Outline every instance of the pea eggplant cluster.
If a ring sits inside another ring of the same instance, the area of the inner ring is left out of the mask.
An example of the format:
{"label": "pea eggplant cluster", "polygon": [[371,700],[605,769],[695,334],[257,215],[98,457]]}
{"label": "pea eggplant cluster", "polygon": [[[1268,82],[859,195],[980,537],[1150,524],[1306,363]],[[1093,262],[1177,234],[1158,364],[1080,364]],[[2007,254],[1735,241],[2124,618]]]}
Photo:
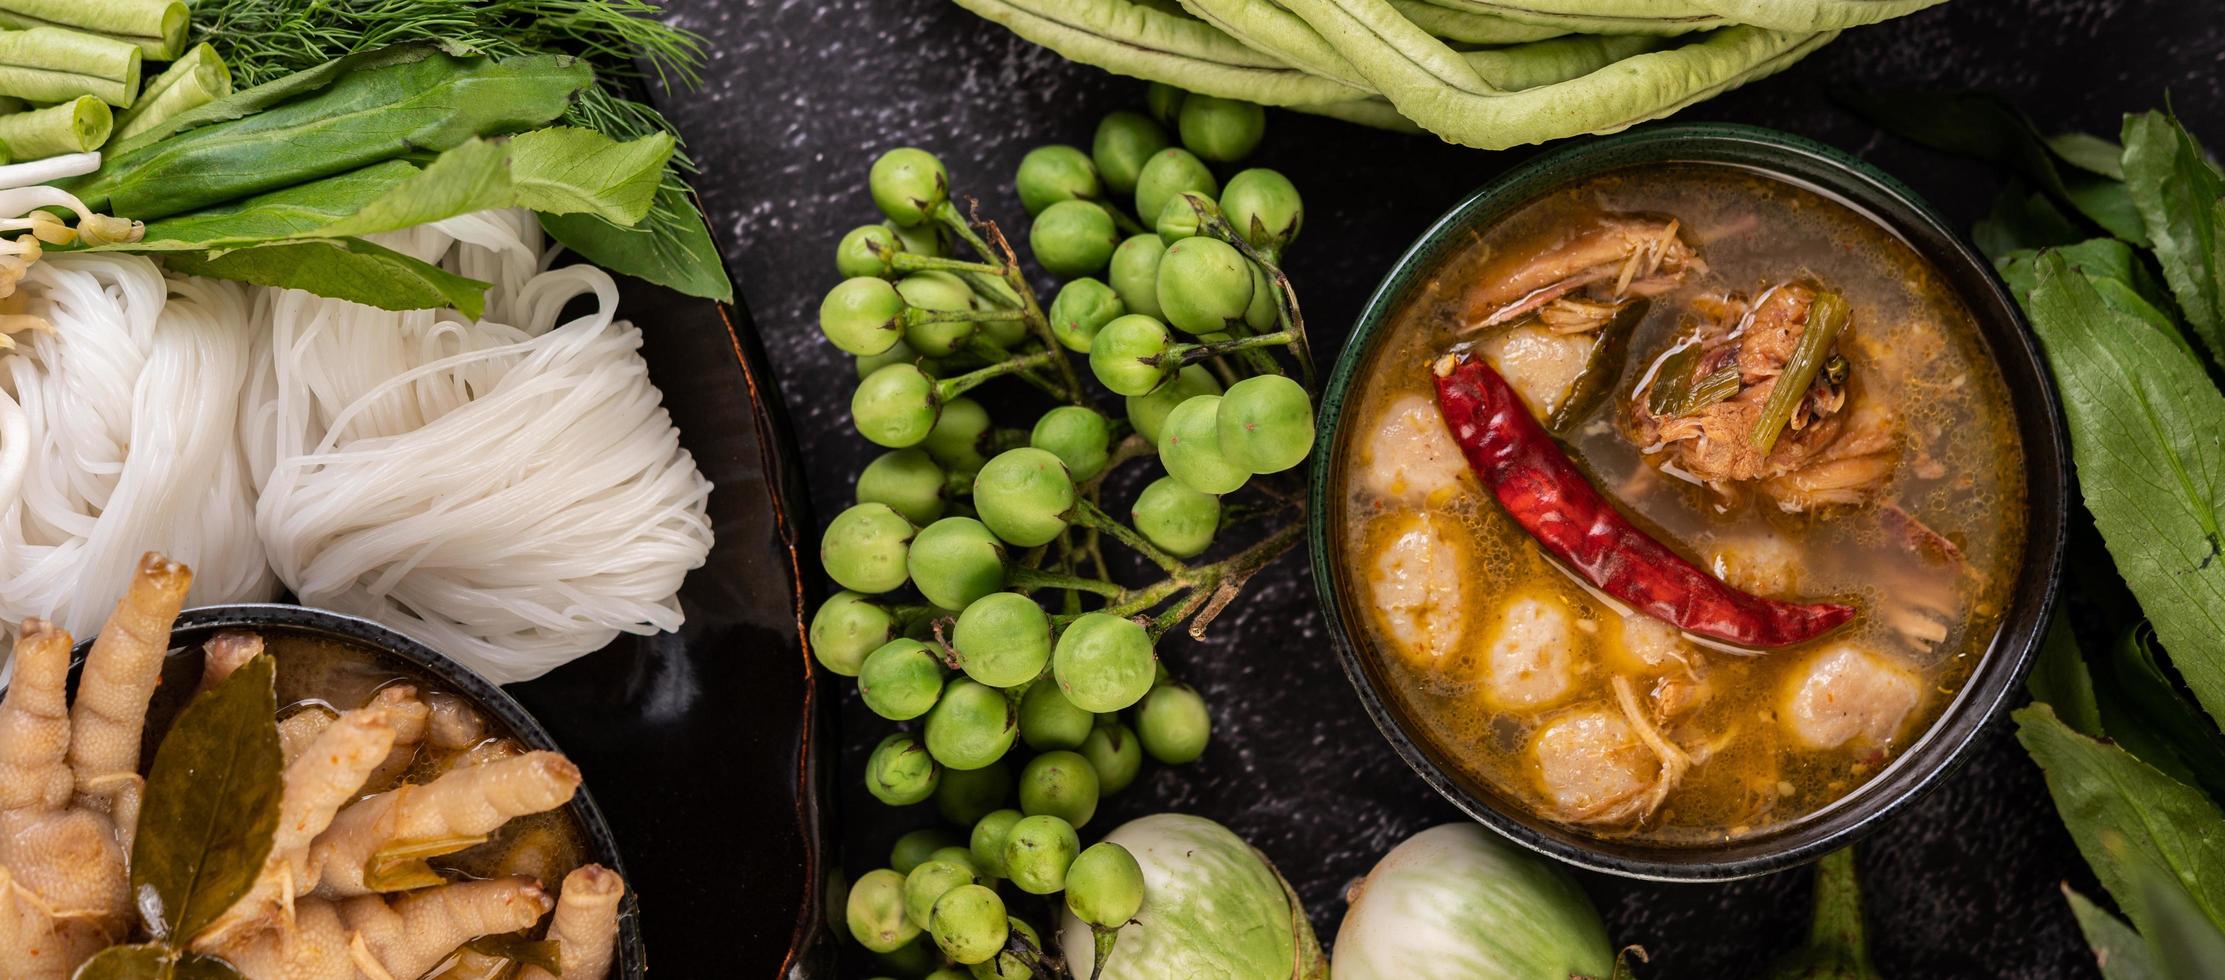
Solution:
{"label": "pea eggplant cluster", "polygon": [[[859,474],[855,505],[834,516],[822,537],[821,563],[839,590],[813,615],[808,641],[822,667],[857,680],[861,701],[878,716],[903,725],[874,748],[861,774],[871,795],[892,807],[932,802],[945,825],[906,834],[885,866],[859,877],[840,906],[840,927],[893,968],[938,964],[982,977],[1029,977],[1046,958],[1039,931],[1006,906],[1062,895],[1065,910],[1096,930],[1101,959],[1143,899],[1137,860],[1112,842],[1083,848],[1081,834],[1103,798],[1131,784],[1146,754],[1167,765],[1196,761],[1210,742],[1211,716],[1199,693],[1171,677],[1156,653],[1162,636],[1187,623],[1193,636],[1236,596],[1246,579],[1295,545],[1303,518],[1290,475],[1310,454],[1315,434],[1302,315],[1279,260],[1303,226],[1303,202],[1287,177],[1266,168],[1240,168],[1266,131],[1261,107],[1153,86],[1146,111],[1116,111],[1098,123],[1089,149],[1052,144],[1026,154],[1013,183],[1032,220],[1026,240],[1037,267],[1065,281],[1043,305],[1004,232],[953,197],[948,169],[925,149],[894,148],[872,163],[867,186],[885,221],[854,228],[835,247],[841,280],[820,307],[821,332],[858,361],[851,415],[860,435],[887,449]],[[1164,472],[1142,482],[1125,521],[1106,511],[1107,479],[1126,466],[1155,461]],[[1101,546],[1109,539],[1163,577],[1140,585],[1114,580]],[[1223,558],[1204,558],[1229,526],[1253,518],[1263,525]],[[1012,402],[1047,405],[1024,428],[999,425]],[[1223,498],[1258,480],[1264,502],[1224,507]],[[1033,387],[980,401],[971,396],[991,381]]]}

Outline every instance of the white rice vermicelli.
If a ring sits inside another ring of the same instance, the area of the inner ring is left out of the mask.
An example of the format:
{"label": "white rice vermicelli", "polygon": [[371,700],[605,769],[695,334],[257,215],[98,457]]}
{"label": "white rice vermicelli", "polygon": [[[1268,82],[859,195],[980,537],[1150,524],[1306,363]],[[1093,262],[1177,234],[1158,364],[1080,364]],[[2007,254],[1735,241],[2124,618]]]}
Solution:
{"label": "white rice vermicelli", "polygon": [[24,312],[45,318],[54,329],[18,335],[22,348],[0,363],[0,614],[10,631],[27,616],[49,617],[84,638],[97,630],[124,591],[141,552],[159,549],[196,569],[189,604],[269,599],[277,590],[254,531],[254,497],[233,423],[249,364],[249,288],[220,280],[166,280],[154,262],[136,255],[56,255],[31,267],[23,282]]}
{"label": "white rice vermicelli", "polygon": [[388,312],[293,291],[263,290],[255,302],[254,364],[240,430],[257,484],[255,523],[273,569],[304,603],[378,619],[503,683],[528,679],[608,643],[615,635],[675,629],[683,619],[675,596],[686,572],[704,563],[713,537],[706,511],[709,486],[684,448],[638,353],[641,333],[616,317],[617,284],[601,269],[580,265],[545,271],[537,224],[521,211],[463,217],[388,237],[381,242],[493,284],[486,320],[472,324],[452,311]]}

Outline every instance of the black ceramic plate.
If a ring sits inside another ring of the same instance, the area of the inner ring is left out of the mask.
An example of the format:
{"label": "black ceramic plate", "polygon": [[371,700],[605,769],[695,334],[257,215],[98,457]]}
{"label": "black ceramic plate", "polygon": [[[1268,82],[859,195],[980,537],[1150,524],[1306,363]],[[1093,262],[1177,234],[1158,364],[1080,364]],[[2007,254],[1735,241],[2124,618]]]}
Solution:
{"label": "black ceramic plate", "polygon": [[643,329],[643,355],[686,446],[713,487],[708,506],[717,536],[706,566],[689,574],[680,596],[687,622],[677,634],[622,638],[535,681],[507,687],[583,770],[628,864],[650,963],[661,977],[774,976],[793,970],[791,949],[811,946],[819,918],[816,899],[823,860],[819,708],[802,639],[797,533],[813,522],[795,510],[806,498],[785,423],[748,312],[623,279],[620,313]]}

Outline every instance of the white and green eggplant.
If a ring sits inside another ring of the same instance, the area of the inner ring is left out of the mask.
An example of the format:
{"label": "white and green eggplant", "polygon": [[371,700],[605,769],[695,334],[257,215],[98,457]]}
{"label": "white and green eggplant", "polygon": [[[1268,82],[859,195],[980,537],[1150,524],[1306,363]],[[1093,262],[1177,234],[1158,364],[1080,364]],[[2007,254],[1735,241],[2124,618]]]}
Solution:
{"label": "white and green eggplant", "polygon": [[1616,958],[1601,920],[1590,900],[1566,872],[1473,824],[1459,822],[1422,831],[1391,850],[1349,893],[1350,905],[1336,936],[1332,980],[1568,980],[1575,977],[1610,977]]}
{"label": "white and green eggplant", "polygon": [[1229,980],[1325,980],[1330,972],[1298,898],[1266,858],[1223,825],[1204,818],[1172,813],[1147,816],[1125,823],[1103,839],[1124,846],[1140,864],[1144,879],[1144,902],[1133,920],[1118,930],[1101,974],[1093,970],[1093,935],[1090,927],[1070,912],[1065,917],[1060,944],[1077,980],[1156,980],[1167,977],[1211,977]]}

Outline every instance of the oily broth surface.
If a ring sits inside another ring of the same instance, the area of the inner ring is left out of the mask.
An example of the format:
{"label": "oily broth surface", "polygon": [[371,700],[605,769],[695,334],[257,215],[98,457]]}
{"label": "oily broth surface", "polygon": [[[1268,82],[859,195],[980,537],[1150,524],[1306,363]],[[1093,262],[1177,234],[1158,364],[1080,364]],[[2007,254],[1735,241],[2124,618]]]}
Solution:
{"label": "oily broth surface", "polygon": [[[1468,777],[1549,814],[1524,745],[1536,726],[1563,711],[1616,704],[1608,684],[1619,645],[1620,614],[1554,565],[1469,473],[1451,491],[1418,504],[1376,498],[1351,473],[1369,457],[1365,441],[1397,399],[1418,394],[1435,406],[1427,364],[1456,343],[1461,291],[1498,258],[1527,250],[1541,234],[1592,211],[1674,214],[1711,269],[1649,305],[1633,329],[1620,375],[1591,411],[1563,428],[1564,443],[1601,489],[1686,556],[1710,567],[1718,553],[1790,556],[1797,575],[1761,574],[1747,587],[1778,598],[1851,601],[1862,610],[1851,627],[1812,643],[1748,657],[1694,646],[1716,695],[1669,733],[1689,750],[1696,738],[1712,750],[1650,819],[1637,828],[1592,828],[1597,833],[1667,843],[1713,842],[1804,817],[1852,791],[1927,730],[1969,677],[1994,635],[2023,557],[2024,463],[2006,388],[1965,306],[1905,243],[1839,203],[1787,183],[1727,167],[1680,164],[1612,172],[1530,202],[1441,264],[1393,316],[1356,385],[1336,496],[1344,562],[1365,608],[1363,654],[1377,661],[1405,715]],[[1731,504],[1660,474],[1623,435],[1627,399],[1657,354],[1673,340],[1690,297],[1731,288],[1753,296],[1771,284],[1802,277],[1818,279],[1846,295],[1854,310],[1854,332],[1841,344],[1867,397],[1886,396],[1899,410],[1904,450],[1879,500],[1896,504],[1961,549],[1968,573],[1942,573],[1907,548],[1908,526],[1877,506],[1822,516],[1785,515],[1765,502]],[[1887,748],[1804,750],[1783,737],[1775,713],[1796,669],[1816,647],[1841,642],[1892,653],[1922,670],[1924,695]],[[1370,564],[1418,507],[1465,530],[1459,566],[1469,603],[1463,635],[1438,663],[1416,663],[1388,640],[1367,596]],[[1575,616],[1576,694],[1539,713],[1494,711],[1479,698],[1480,655],[1503,602],[1515,594],[1556,598]],[[1938,588],[1955,599],[1949,634],[1920,660],[1896,637],[1883,601],[1912,585]],[[1634,677],[1641,698],[1661,670]]]}

